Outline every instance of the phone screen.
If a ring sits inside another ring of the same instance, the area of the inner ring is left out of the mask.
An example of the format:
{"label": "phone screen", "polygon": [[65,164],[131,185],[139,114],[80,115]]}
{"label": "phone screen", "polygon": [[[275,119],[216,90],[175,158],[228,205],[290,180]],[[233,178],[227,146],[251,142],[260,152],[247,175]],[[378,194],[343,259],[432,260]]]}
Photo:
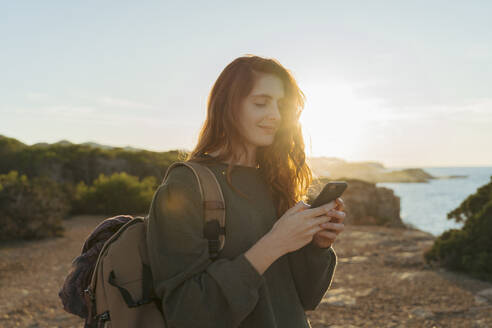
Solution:
{"label": "phone screen", "polygon": [[317,197],[312,203],[310,208],[315,208],[321,206],[330,202],[341,196],[347,187],[347,183],[344,181],[333,181],[327,183]]}

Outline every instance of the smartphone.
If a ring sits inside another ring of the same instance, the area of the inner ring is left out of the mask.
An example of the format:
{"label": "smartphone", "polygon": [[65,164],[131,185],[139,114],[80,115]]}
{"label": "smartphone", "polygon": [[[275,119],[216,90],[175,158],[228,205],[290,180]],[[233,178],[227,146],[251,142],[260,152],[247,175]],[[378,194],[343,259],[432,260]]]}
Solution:
{"label": "smartphone", "polygon": [[341,196],[347,187],[347,183],[344,181],[333,181],[327,183],[317,197],[312,203],[310,208],[315,208],[321,206],[330,202]]}

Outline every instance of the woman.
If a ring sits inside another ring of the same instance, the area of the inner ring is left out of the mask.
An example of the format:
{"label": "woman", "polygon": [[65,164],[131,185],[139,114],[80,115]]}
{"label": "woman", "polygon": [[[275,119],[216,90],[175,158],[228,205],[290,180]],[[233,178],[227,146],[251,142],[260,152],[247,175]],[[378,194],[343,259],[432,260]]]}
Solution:
{"label": "woman", "polygon": [[209,96],[207,115],[196,146],[185,160],[199,162],[209,167],[216,176],[222,188],[226,205],[226,242],[216,261],[209,260],[208,241],[203,235],[203,212],[198,184],[191,170],[181,165],[170,171],[168,178],[156,191],[149,214],[148,247],[156,294],[162,299],[162,307],[169,327],[183,328],[212,327],[296,328],[311,327],[305,315],[305,310],[314,310],[331,284],[336,266],[336,255],[331,245],[343,228],[344,210],[341,198],[313,210],[302,201],[312,180],[311,172],[305,161],[304,144],[298,120],[304,104],[304,96],[290,73],[277,60],[248,55],[236,59],[225,68],[216,81]]}

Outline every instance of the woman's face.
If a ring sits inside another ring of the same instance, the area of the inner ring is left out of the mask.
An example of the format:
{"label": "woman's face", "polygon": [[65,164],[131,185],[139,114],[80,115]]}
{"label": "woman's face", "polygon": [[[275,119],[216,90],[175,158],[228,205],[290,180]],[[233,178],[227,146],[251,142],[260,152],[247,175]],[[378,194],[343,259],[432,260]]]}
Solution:
{"label": "woman's face", "polygon": [[242,135],[245,139],[248,146],[254,148],[261,146],[267,146],[273,143],[274,138],[280,124],[281,118],[279,105],[280,105],[284,96],[284,90],[282,80],[273,74],[258,73],[258,77],[252,90],[248,96],[243,100],[239,113],[239,123]]}

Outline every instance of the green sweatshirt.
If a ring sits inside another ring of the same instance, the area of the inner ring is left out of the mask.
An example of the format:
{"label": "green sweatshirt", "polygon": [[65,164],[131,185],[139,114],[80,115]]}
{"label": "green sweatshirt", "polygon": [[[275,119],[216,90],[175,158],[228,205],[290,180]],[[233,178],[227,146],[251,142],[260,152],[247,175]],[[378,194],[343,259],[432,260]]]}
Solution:
{"label": "green sweatshirt", "polygon": [[332,247],[322,249],[311,243],[293,252],[288,253],[278,258],[261,276],[243,254],[270,230],[277,219],[273,202],[267,190],[267,186],[256,167],[236,166],[231,173],[232,185],[252,198],[247,200],[228,186],[225,173],[228,164],[222,163],[207,164],[216,176],[222,188],[226,206],[226,239],[224,247],[215,261],[209,260],[208,241],[203,235],[204,219],[200,194],[195,176],[189,168],[182,165],[171,170],[166,181],[158,187],[154,194],[149,213],[148,248],[156,295],[163,300],[162,305],[169,328],[201,328],[205,327],[222,328],[294,328],[311,327],[304,310],[314,310],[331,284],[338,258]]}

